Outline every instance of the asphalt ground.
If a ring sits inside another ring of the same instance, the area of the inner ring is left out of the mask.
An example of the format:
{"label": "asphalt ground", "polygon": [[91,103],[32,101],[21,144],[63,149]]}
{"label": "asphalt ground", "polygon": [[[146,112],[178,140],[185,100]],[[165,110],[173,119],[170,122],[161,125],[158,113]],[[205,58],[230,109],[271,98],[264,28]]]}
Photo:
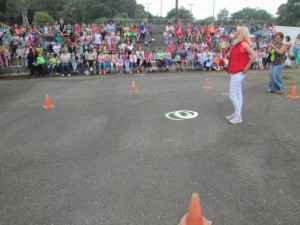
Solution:
{"label": "asphalt ground", "polygon": [[[286,97],[291,86],[284,95],[266,93],[267,72],[249,72],[243,83],[244,102],[243,113],[243,124],[231,125],[223,118],[234,111],[228,97],[229,77],[224,73],[202,71],[191,73],[171,73],[126,76],[122,75],[37,79],[0,80],[0,225],[167,225],[176,225],[187,211],[192,193],[199,193],[204,216],[217,225],[276,225],[298,225],[300,220],[299,152],[300,148],[300,100],[292,100]],[[180,110],[191,110],[199,113],[196,118],[184,120],[169,120],[164,114]],[[56,108],[47,110],[42,109],[47,92]],[[133,79],[139,91],[135,94],[128,92]],[[210,81],[211,89],[205,91],[202,87],[206,77]],[[299,80],[300,76],[298,72],[293,71],[294,78]]]}

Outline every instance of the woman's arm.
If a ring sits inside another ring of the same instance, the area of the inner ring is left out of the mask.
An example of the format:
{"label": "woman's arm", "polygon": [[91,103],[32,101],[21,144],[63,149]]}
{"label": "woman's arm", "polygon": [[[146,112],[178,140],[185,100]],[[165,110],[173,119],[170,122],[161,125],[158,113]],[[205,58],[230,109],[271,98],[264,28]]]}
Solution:
{"label": "woman's arm", "polygon": [[243,74],[245,74],[249,71],[250,67],[255,60],[256,59],[256,55],[255,53],[250,46],[246,47],[245,49],[251,58],[249,62],[245,68],[244,67]]}
{"label": "woman's arm", "polygon": [[277,54],[281,55],[285,53],[287,49],[287,45],[285,44],[282,45],[280,49],[279,49],[273,44],[269,44],[270,47],[274,49]]}

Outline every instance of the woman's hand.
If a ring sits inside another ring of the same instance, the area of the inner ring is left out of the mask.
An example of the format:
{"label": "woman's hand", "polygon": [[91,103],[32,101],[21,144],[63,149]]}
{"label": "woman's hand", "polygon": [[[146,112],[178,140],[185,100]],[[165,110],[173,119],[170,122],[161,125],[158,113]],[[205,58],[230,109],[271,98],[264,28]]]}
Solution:
{"label": "woman's hand", "polygon": [[243,73],[244,74],[246,74],[249,70],[250,68],[248,66],[244,68]]}

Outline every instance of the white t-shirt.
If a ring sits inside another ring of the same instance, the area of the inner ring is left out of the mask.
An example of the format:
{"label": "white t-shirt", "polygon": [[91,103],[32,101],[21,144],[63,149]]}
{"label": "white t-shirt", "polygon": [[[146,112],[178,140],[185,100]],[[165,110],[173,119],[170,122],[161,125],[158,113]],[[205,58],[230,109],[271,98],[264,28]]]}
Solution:
{"label": "white t-shirt", "polygon": [[95,44],[101,44],[101,34],[95,33],[94,36],[95,40]]}
{"label": "white t-shirt", "polygon": [[60,57],[63,63],[65,62],[69,62],[70,58],[71,58],[71,54],[69,53],[63,54],[65,53],[61,54],[61,57]]}
{"label": "white t-shirt", "polygon": [[54,53],[56,53],[60,52],[61,46],[59,45],[54,45],[53,48]]}

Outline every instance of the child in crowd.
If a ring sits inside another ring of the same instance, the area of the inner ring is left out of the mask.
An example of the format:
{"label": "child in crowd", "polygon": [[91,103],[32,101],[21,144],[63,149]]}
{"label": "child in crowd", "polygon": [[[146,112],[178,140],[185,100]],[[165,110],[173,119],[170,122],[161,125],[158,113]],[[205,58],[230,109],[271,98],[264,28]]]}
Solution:
{"label": "child in crowd", "polygon": [[80,75],[84,75],[84,54],[82,53],[80,48],[78,47],[77,46],[76,51],[75,57],[77,64],[78,69],[79,67],[79,71]]}
{"label": "child in crowd", "polygon": [[103,52],[101,49],[98,56],[99,74],[100,76],[102,73],[102,67],[103,69],[103,74],[106,74],[107,60],[107,59],[103,53]]}
{"label": "child in crowd", "polygon": [[128,74],[130,71],[130,67],[129,56],[128,51],[125,51],[123,55],[123,61],[125,68],[126,73]]}
{"label": "child in crowd", "polygon": [[134,50],[132,50],[131,53],[130,57],[129,55],[130,69],[130,73],[134,72],[133,71],[133,67],[137,72],[138,74],[139,72],[137,68],[137,57]]}
{"label": "child in crowd", "polygon": [[6,67],[10,66],[11,64],[11,51],[8,45],[4,45],[2,49],[5,63]]}
{"label": "child in crowd", "polygon": [[71,53],[71,60],[73,72],[75,72],[77,69],[78,64],[77,63],[76,59],[76,55],[74,51]]}
{"label": "child in crowd", "polygon": [[56,59],[54,56],[54,53],[51,53],[50,56],[50,63],[48,67],[49,73],[50,76],[54,75],[54,72],[56,68],[56,62],[57,64]]}
{"label": "child in crowd", "polygon": [[25,65],[24,62],[24,49],[22,48],[22,44],[21,46],[20,44],[16,50],[16,57],[19,68],[21,65]]}
{"label": "child in crowd", "polygon": [[113,49],[110,53],[110,58],[111,66],[110,64],[111,68],[111,72],[113,72],[114,65],[116,68],[116,73],[118,70],[117,55]]}
{"label": "child in crowd", "polygon": [[157,71],[156,66],[156,54],[155,50],[151,50],[153,51],[151,52],[149,58],[150,56],[150,60],[152,71]]}
{"label": "child in crowd", "polygon": [[123,74],[124,59],[123,58],[123,52],[124,51],[120,50],[117,57],[117,65],[119,69],[119,73],[122,74]]}

